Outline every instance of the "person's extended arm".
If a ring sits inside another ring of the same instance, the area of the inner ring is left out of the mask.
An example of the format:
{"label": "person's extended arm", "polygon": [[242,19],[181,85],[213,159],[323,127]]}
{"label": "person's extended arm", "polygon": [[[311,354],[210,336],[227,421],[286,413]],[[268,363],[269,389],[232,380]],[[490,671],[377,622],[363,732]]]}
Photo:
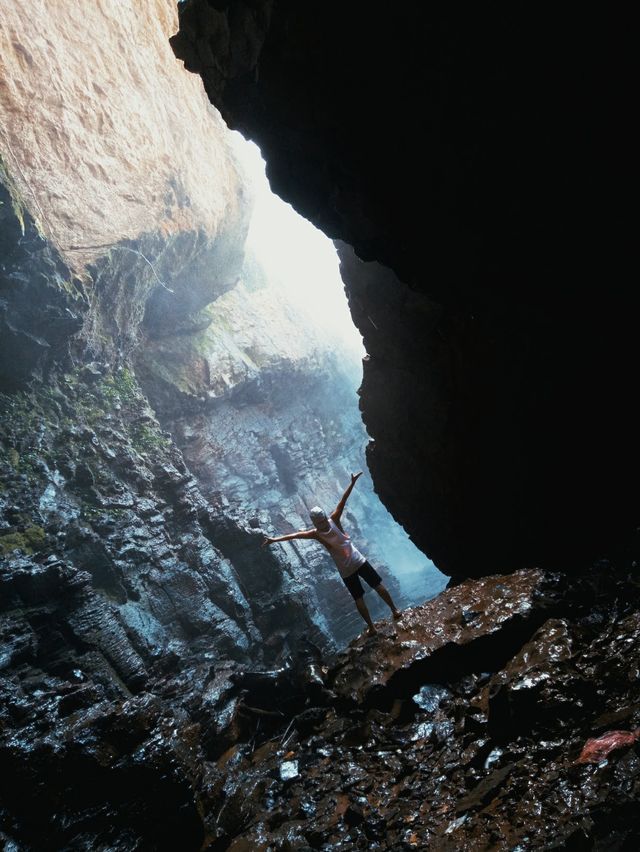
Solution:
{"label": "person's extended arm", "polygon": [[356,474],[351,474],[351,481],[349,485],[346,489],[341,499],[333,512],[332,511],[331,517],[335,522],[339,521],[347,501],[348,497],[349,497],[358,478],[362,475],[362,470]]}
{"label": "person's extended arm", "polygon": [[262,547],[278,542],[287,541],[295,539],[311,539],[316,537],[316,532],[314,528],[313,530],[304,530],[276,537],[266,537],[262,543]]}

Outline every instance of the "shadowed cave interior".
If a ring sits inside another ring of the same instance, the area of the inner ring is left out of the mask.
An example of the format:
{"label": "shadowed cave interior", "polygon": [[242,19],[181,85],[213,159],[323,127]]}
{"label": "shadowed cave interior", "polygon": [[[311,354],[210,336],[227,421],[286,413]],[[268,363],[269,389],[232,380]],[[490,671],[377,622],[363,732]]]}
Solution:
{"label": "shadowed cave interior", "polygon": [[[636,850],[638,841],[640,624],[638,599],[637,300],[631,243],[631,27],[589,11],[449,10],[430,5],[271,0],[148,0],[73,6],[9,1],[0,20],[0,836],[4,849],[205,850]],[[366,595],[379,632],[370,638],[327,553],[303,541],[262,548],[263,537],[308,526],[311,505],[333,508],[353,471],[365,470],[346,507],[344,522],[404,610],[398,623],[372,592]]]}

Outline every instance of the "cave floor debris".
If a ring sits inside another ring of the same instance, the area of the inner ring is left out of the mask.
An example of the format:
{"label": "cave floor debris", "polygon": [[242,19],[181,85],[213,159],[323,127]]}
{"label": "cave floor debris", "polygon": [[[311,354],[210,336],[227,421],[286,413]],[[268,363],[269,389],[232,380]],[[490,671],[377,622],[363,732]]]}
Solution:
{"label": "cave floor debris", "polygon": [[640,721],[636,682],[640,668],[640,613],[632,602],[637,580],[613,575],[599,568],[576,582],[530,570],[463,583],[430,602],[406,612],[401,624],[378,623],[379,634],[374,640],[358,638],[340,655],[326,675],[331,697],[325,706],[300,713],[284,734],[257,748],[240,746],[225,764],[224,807],[209,838],[212,849],[246,850],[467,849],[611,848],[630,848],[639,832],[640,759],[632,732],[617,738],[617,747],[593,764],[581,765],[575,761],[589,736],[621,726],[631,731]]}
{"label": "cave floor debris", "polygon": [[[48,831],[54,848],[177,848],[215,851],[465,849],[631,848],[639,835],[640,757],[634,732],[640,724],[637,681],[640,676],[640,619],[635,571],[599,565],[575,579],[531,570],[463,582],[423,605],[404,612],[400,622],[380,622],[375,638],[360,637],[331,660],[324,660],[313,643],[301,644],[296,655],[271,671],[252,670],[246,662],[213,660],[204,653],[158,660],[145,683],[114,699],[105,687],[106,679],[64,671],[37,674],[38,618],[47,620],[36,600],[32,615],[33,630],[18,631],[14,611],[4,612],[2,623],[13,657],[5,666],[0,717],[0,759],[11,784],[2,783],[0,826],[5,838],[27,846]],[[39,565],[24,557],[22,571],[11,578],[33,593],[75,578],[63,565]],[[617,731],[616,746],[593,762],[578,762],[586,743]]]}

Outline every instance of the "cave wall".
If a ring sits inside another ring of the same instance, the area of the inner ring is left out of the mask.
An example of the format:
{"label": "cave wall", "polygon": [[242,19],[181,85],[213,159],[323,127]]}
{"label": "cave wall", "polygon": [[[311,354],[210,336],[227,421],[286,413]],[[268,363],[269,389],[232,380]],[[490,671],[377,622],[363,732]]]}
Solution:
{"label": "cave wall", "polygon": [[180,31],[171,41],[177,56],[203,79],[208,93],[227,121],[261,146],[273,189],[328,234],[353,247],[362,264],[346,259],[344,271],[356,321],[369,351],[362,396],[363,415],[374,442],[370,454],[377,490],[398,519],[445,573],[463,576],[537,563],[567,567],[609,549],[635,523],[638,458],[633,411],[637,288],[627,287],[632,262],[629,217],[631,47],[623,20],[590,12],[532,15],[524,8],[457,10],[407,3],[372,10],[369,4],[283,1],[215,4],[191,0],[180,7]]}

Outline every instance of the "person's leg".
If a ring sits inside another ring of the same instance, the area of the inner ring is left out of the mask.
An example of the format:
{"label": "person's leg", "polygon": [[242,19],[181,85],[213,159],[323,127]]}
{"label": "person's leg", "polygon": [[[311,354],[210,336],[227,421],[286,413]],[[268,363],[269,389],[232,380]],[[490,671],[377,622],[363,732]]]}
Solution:
{"label": "person's leg", "polygon": [[376,570],[372,567],[368,561],[365,561],[358,571],[359,576],[363,579],[373,588],[389,607],[392,612],[394,620],[398,620],[402,615],[395,605],[389,593],[382,583],[382,579]]}
{"label": "person's leg", "polygon": [[368,633],[372,634],[377,632],[372,621],[367,607],[364,601],[364,591],[357,572],[347,577],[343,577],[343,581],[353,598],[356,606],[360,614],[366,623],[367,627]]}
{"label": "person's leg", "polygon": [[360,614],[367,624],[369,633],[377,633],[376,629],[371,619],[370,614],[367,607],[363,597],[358,597],[355,601],[356,606]]}
{"label": "person's leg", "polygon": [[395,605],[389,593],[383,584],[379,583],[375,588],[375,590],[378,594],[389,607],[392,612],[394,620],[398,620],[401,616],[400,612]]}

